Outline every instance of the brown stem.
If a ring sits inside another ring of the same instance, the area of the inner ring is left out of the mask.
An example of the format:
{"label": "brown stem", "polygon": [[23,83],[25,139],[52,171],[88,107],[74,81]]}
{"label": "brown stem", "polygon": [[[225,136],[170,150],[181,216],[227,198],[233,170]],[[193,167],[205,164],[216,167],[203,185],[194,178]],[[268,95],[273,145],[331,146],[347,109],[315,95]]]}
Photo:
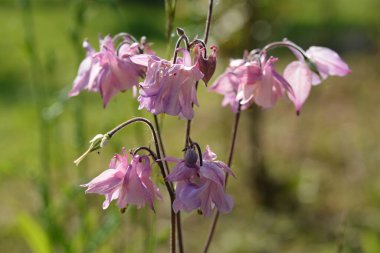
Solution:
{"label": "brown stem", "polygon": [[[162,140],[161,133],[158,120],[157,115],[153,114],[154,118],[154,121],[156,129],[159,142],[160,148],[162,153],[162,157],[164,158],[166,157],[166,153],[164,147],[163,141]],[[169,172],[170,173],[168,165],[169,164],[165,161],[164,160],[165,170],[168,176]]]}
{"label": "brown stem", "polygon": [[[241,111],[241,106],[239,101],[239,104],[238,109],[235,115],[233,130],[232,135],[231,143],[228,161],[228,167],[231,167],[234,151],[236,140],[237,133]],[[219,211],[217,211],[214,217],[208,236],[204,247],[202,253],[207,253],[212,240],[215,232],[216,227],[219,217]],[[228,173],[226,173],[225,176],[225,186],[224,184],[225,189],[226,189],[228,178]]]}
{"label": "brown stem", "polygon": [[206,45],[208,41],[208,39],[211,23],[212,18],[213,4],[213,0],[209,0],[208,16],[207,17],[205,29],[204,36],[204,41]]}

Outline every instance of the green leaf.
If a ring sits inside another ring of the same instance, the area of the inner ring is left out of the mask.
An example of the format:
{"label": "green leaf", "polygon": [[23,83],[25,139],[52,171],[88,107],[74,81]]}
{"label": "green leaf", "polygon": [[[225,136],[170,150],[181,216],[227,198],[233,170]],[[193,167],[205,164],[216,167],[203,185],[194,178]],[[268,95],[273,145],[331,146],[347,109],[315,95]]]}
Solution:
{"label": "green leaf", "polygon": [[30,248],[34,253],[51,253],[52,249],[46,232],[38,222],[31,216],[29,214],[23,213],[18,216],[17,225],[18,231]]}

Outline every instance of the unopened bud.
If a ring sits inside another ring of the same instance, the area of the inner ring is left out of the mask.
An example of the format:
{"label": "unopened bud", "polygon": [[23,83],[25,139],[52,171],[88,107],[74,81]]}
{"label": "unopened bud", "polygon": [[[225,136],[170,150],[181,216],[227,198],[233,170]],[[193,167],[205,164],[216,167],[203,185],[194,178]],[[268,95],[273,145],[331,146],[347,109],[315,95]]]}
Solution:
{"label": "unopened bud", "polygon": [[185,31],[181,28],[177,27],[176,30],[178,36],[181,36],[185,34]]}
{"label": "unopened bud", "polygon": [[106,145],[110,137],[106,134],[106,135],[101,134],[97,134],[96,136],[89,141],[90,145],[90,146],[85,153],[80,156],[79,158],[74,161],[74,163],[78,166],[79,164],[89,153],[97,150],[100,149]]}
{"label": "unopened bud", "polygon": [[184,159],[185,161],[186,166],[191,167],[195,166],[197,162],[198,158],[198,155],[196,151],[192,148],[188,148],[186,151]]}

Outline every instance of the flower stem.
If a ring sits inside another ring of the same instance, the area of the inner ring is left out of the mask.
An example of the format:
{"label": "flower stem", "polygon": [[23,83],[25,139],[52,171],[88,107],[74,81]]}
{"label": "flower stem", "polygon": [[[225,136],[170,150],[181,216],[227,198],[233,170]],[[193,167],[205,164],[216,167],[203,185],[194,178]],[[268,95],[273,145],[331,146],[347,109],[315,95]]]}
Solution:
{"label": "flower stem", "polygon": [[302,48],[295,44],[290,41],[284,40],[286,41],[283,41],[273,42],[265,46],[260,52],[259,60],[260,59],[261,59],[262,54],[267,52],[272,49],[280,47],[283,47],[292,48],[297,51],[306,59],[307,59],[306,53]]}
{"label": "flower stem", "polygon": [[[213,0],[209,0],[209,6],[208,11],[205,28],[204,35],[204,46],[206,47],[208,40],[210,29],[212,18],[213,4]],[[185,148],[186,148],[188,143],[191,131],[191,124],[192,120],[188,120],[187,123],[186,127],[185,142]],[[198,80],[195,85],[196,85],[196,91],[198,87]]]}
{"label": "flower stem", "polygon": [[[154,118],[155,127],[156,129],[159,142],[160,149],[162,153],[162,157],[165,158],[166,156],[166,154],[163,142],[162,140],[160,128],[157,115],[153,114]],[[164,160],[165,170],[168,176],[169,172],[170,173],[168,165],[169,164],[165,161]]]}
{"label": "flower stem", "polygon": [[[238,109],[235,115],[234,122],[234,124],[232,134],[231,144],[230,149],[228,161],[228,167],[231,167],[234,151],[236,140],[239,123],[241,111],[241,104],[239,103]],[[219,211],[217,211],[214,217],[208,236],[204,247],[202,253],[207,253],[212,240],[215,232],[216,227],[219,217]],[[225,186],[224,184],[225,189],[226,189],[228,178],[228,173],[226,173],[225,176]]]}
{"label": "flower stem", "polygon": [[204,43],[207,44],[208,40],[209,34],[211,23],[213,7],[213,0],[209,0],[208,16],[207,17],[205,29],[204,36]]}

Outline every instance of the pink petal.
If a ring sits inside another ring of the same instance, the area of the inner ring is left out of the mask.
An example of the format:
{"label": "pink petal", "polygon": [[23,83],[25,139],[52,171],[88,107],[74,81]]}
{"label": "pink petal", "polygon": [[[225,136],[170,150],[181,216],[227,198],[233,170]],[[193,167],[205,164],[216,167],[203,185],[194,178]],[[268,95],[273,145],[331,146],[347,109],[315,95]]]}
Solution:
{"label": "pink petal", "polygon": [[349,66],[344,62],[336,52],[328,48],[322,47],[312,46],[305,52],[312,60],[317,66],[320,72],[325,74],[339,76],[344,76],[351,73]]}
{"label": "pink petal", "polygon": [[289,82],[293,90],[294,94],[288,92],[288,96],[294,104],[296,109],[298,115],[303,104],[308,97],[311,89],[311,76],[312,74],[305,62],[298,61],[294,61],[289,64],[284,71],[284,75],[285,79]]}

